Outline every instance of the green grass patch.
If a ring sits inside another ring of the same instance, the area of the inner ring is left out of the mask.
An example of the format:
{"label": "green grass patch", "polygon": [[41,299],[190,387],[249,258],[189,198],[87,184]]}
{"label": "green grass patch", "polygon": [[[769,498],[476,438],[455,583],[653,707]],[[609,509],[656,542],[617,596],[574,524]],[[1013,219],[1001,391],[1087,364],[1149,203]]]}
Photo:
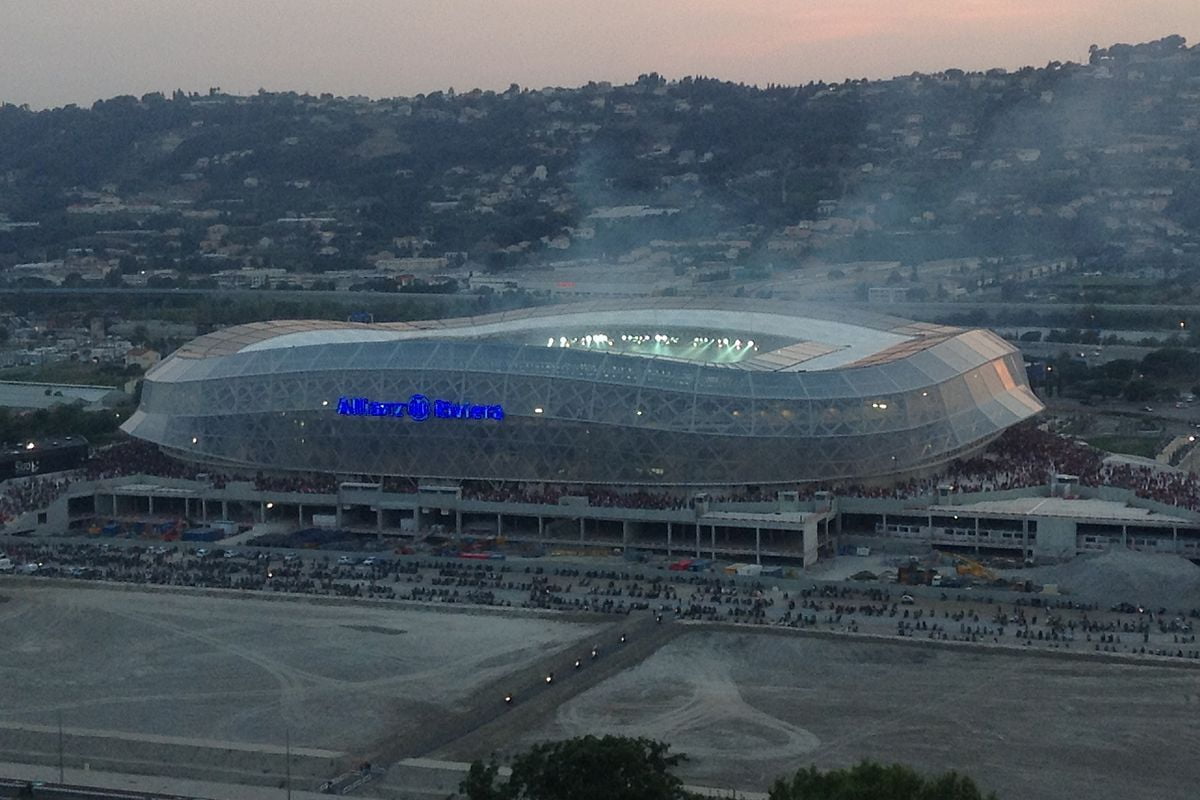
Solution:
{"label": "green grass patch", "polygon": [[128,379],[138,373],[118,365],[83,362],[63,361],[38,366],[20,367],[0,369],[0,381],[80,384],[122,388]]}
{"label": "green grass patch", "polygon": [[1094,447],[1109,452],[1152,458],[1156,456],[1164,442],[1160,436],[1146,437],[1124,436],[1108,435],[1110,436],[1099,436],[1085,437],[1085,441]]}

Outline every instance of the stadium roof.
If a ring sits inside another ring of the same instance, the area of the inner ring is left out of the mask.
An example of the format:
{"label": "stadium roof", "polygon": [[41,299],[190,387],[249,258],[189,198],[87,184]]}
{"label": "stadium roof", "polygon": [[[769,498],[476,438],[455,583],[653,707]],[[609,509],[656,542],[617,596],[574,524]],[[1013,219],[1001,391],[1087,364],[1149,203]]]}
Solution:
{"label": "stadium roof", "polygon": [[568,337],[603,335],[606,346],[619,345],[621,334],[635,331],[647,335],[689,335],[700,331],[724,336],[727,344],[737,341],[739,356],[727,360],[703,359],[688,351],[702,346],[674,338],[668,347],[612,350],[641,357],[688,361],[711,360],[722,366],[758,371],[817,371],[887,362],[899,359],[965,332],[959,328],[919,323],[888,316],[805,305],[716,298],[647,298],[638,300],[607,301],[543,307],[454,319],[374,324],[315,320],[285,320],[236,326],[205,335],[184,346],[176,355],[185,358],[203,358],[247,352],[328,344],[430,339],[507,340],[517,343],[570,346]]}

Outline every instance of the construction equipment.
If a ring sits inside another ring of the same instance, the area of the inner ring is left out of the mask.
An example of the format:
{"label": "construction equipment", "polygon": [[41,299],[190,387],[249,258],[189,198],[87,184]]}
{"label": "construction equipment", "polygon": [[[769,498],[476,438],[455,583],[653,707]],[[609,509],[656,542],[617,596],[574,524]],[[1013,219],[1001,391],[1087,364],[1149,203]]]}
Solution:
{"label": "construction equipment", "polygon": [[978,561],[957,553],[938,551],[940,555],[946,556],[957,562],[955,566],[957,575],[969,575],[990,582],[995,582],[999,580],[999,576]]}

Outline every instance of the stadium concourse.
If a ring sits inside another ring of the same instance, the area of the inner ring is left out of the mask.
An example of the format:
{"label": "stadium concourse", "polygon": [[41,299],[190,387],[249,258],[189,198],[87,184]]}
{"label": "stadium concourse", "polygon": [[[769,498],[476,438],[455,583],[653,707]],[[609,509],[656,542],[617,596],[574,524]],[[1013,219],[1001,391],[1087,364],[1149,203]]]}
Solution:
{"label": "stadium concourse", "polygon": [[890,541],[984,555],[1059,560],[1082,552],[1119,548],[1200,557],[1200,483],[1188,473],[1106,461],[1101,452],[1026,424],[1009,429],[977,456],[952,462],[940,474],[883,485],[855,483],[728,487],[711,490],[628,488],[489,481],[436,482],[364,476],[238,474],[214,471],[169,457],[150,444],[133,440],[96,451],[82,470],[10,482],[0,500],[7,530],[53,534],[96,529],[110,523],[159,523],[175,532],[221,522],[234,529],[265,525],[273,529],[327,528],[362,535],[393,537],[397,545],[435,539],[452,543],[464,538],[584,553],[609,553],[616,547],[671,558],[702,558],[811,566],[851,545],[885,545]]}

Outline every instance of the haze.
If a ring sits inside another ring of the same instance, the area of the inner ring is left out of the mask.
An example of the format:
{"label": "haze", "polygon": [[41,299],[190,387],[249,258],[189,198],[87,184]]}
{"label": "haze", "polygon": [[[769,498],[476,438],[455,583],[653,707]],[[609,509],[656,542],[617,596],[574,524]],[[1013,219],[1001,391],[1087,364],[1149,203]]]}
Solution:
{"label": "haze", "polygon": [[653,70],[669,78],[704,75],[757,84],[888,76],[953,67],[972,69],[1042,65],[1051,60],[1086,60],[1088,44],[1147,41],[1172,33],[1200,39],[1200,4],[1194,0],[897,0],[608,0],[602,3],[573,0],[363,0],[354,3],[329,0],[94,0],[0,0],[0,101],[46,107],[151,91],[222,89],[239,94],[265,89],[396,97],[441,89],[570,86],[593,80],[628,81]]}

